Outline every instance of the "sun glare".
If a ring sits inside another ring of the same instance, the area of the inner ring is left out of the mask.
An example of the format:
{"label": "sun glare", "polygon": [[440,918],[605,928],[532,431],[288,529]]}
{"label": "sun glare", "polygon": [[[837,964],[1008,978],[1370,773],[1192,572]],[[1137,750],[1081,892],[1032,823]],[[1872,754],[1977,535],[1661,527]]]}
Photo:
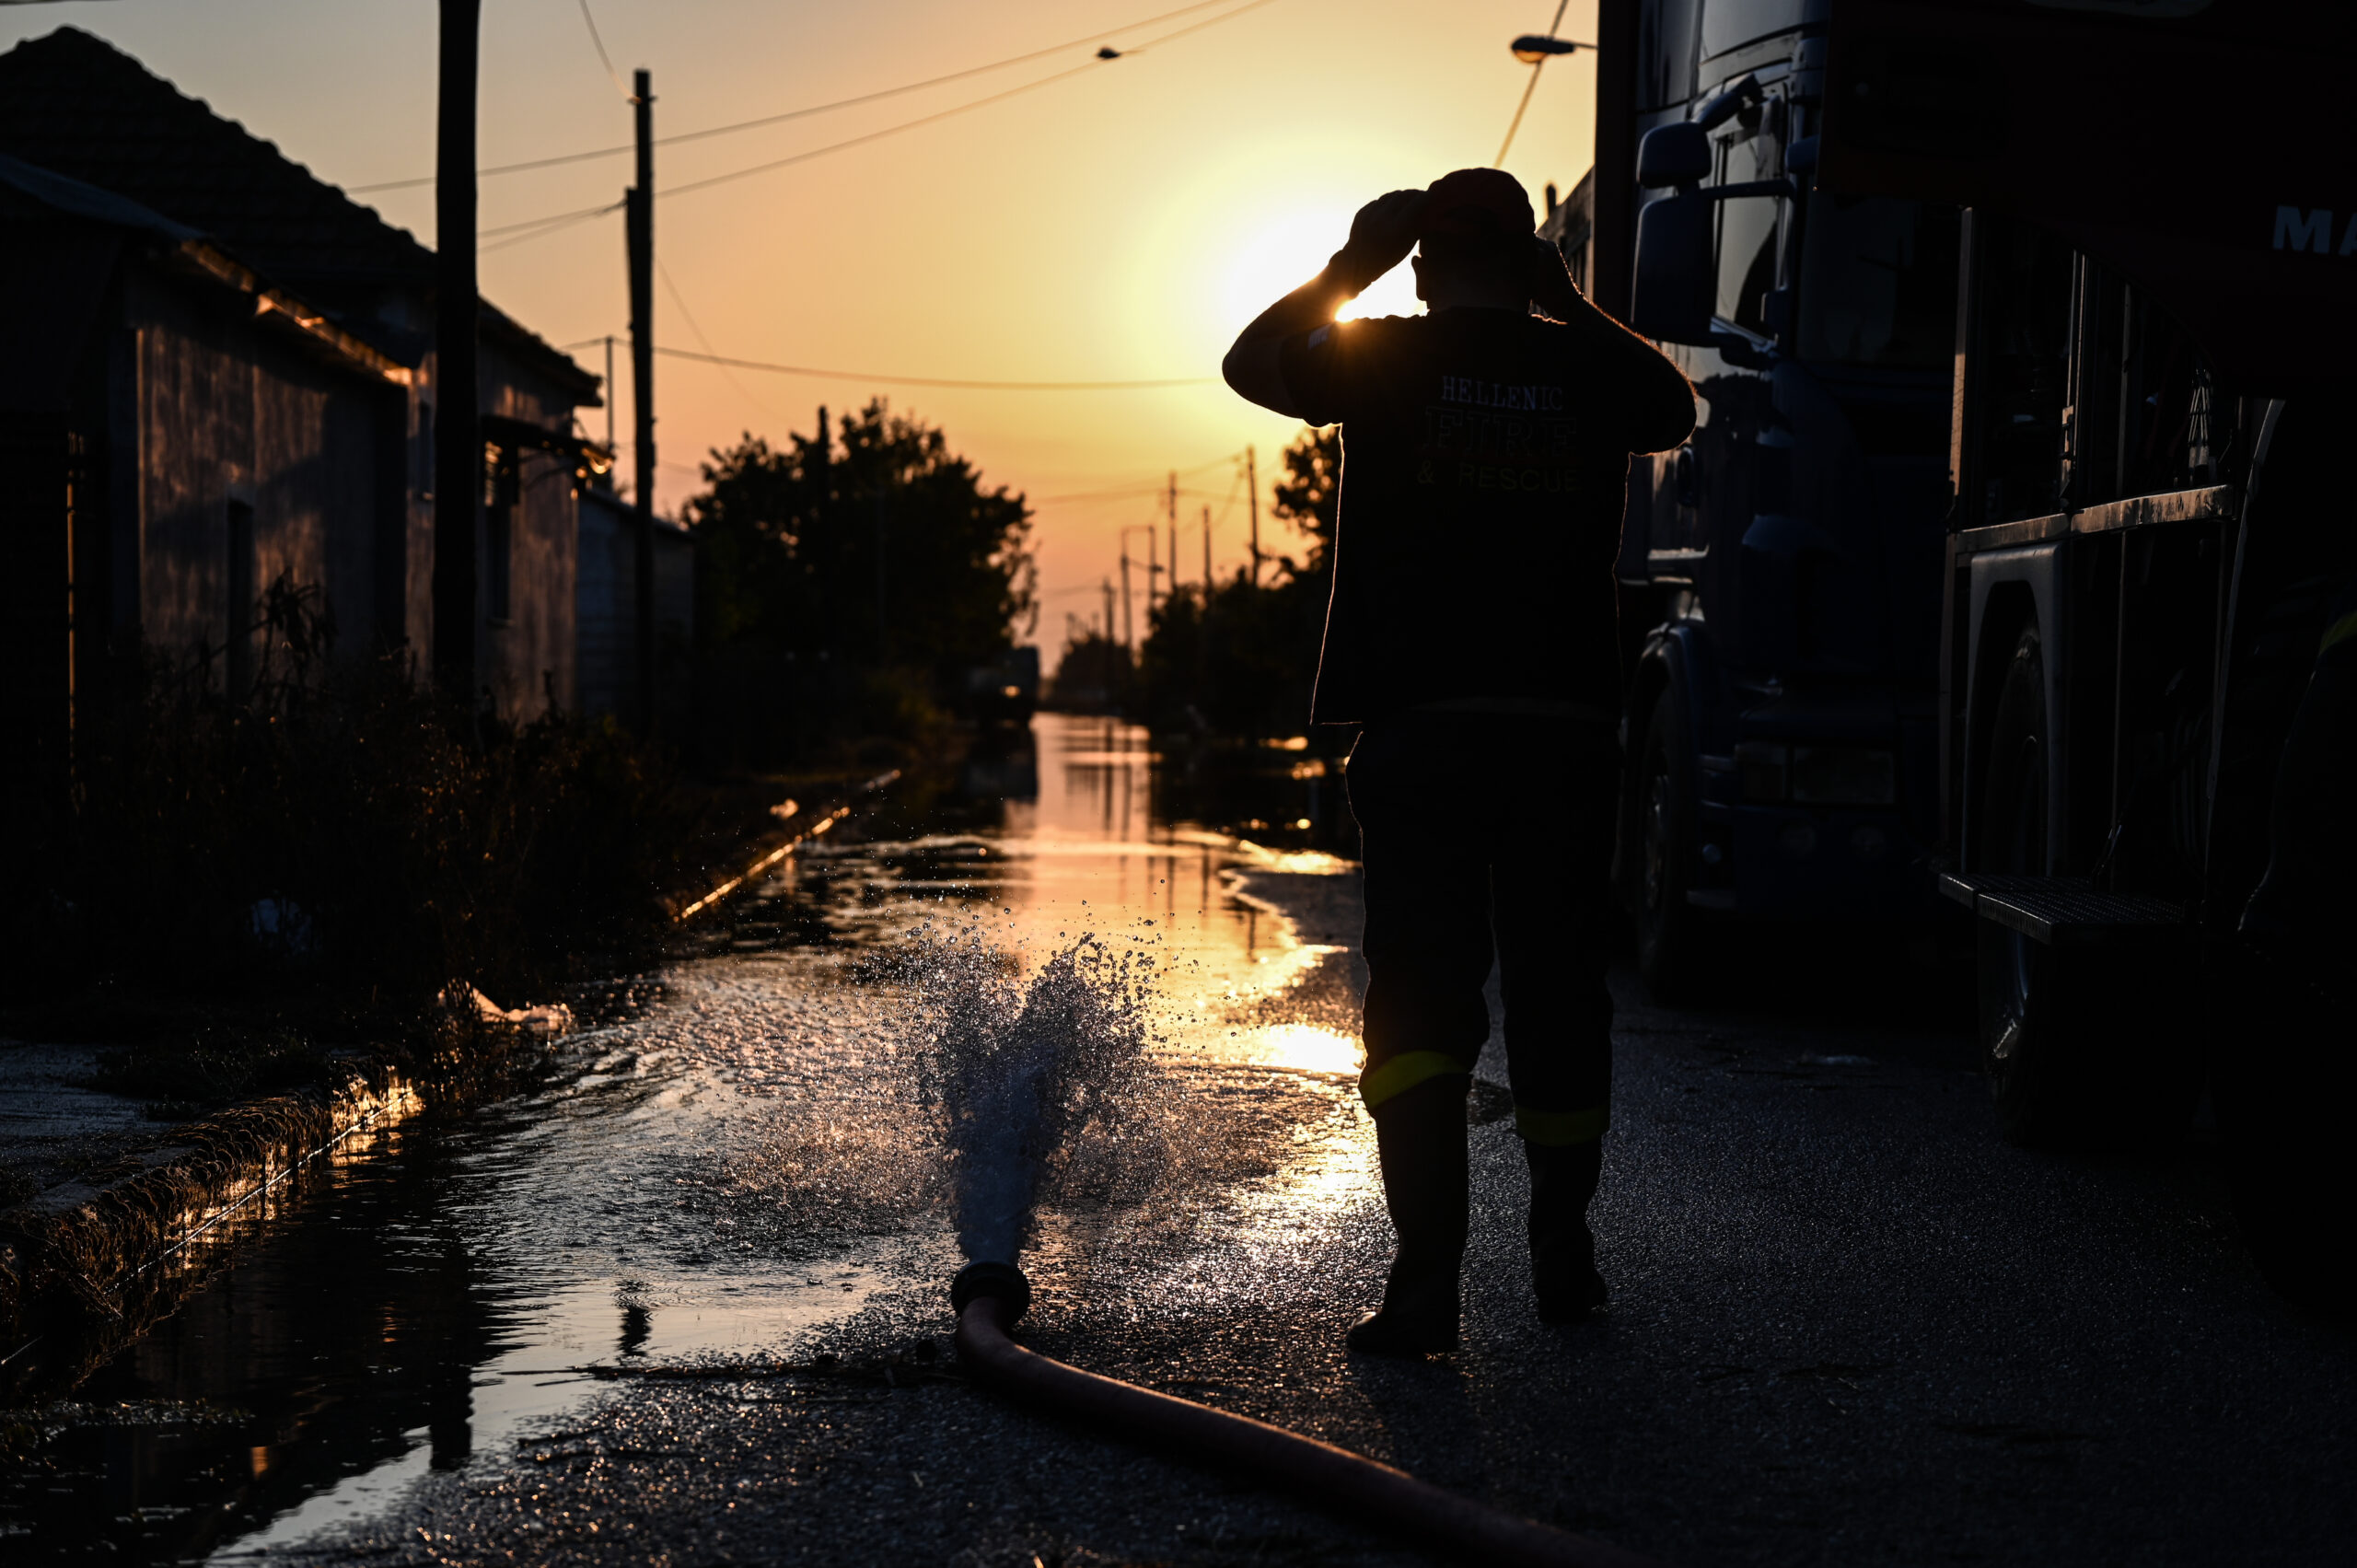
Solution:
{"label": "sun glare", "polygon": [[[1349,233],[1349,214],[1334,212],[1295,213],[1260,228],[1232,252],[1225,272],[1220,305],[1237,331],[1273,302],[1315,275]],[[1411,270],[1404,261],[1337,313],[1341,319],[1419,312]]]}

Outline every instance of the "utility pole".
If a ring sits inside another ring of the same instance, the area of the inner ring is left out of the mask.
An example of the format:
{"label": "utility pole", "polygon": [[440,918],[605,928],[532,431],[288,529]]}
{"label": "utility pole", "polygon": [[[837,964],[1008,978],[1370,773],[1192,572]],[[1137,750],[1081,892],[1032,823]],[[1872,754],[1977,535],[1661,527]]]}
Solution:
{"label": "utility pole", "polygon": [[1120,565],[1120,599],[1122,643],[1125,651],[1132,651],[1134,646],[1132,613],[1130,573],[1131,560],[1127,547],[1127,529],[1121,536]]}
{"label": "utility pole", "polygon": [[472,703],[477,687],[477,508],[481,505],[482,452],[479,414],[476,226],[476,134],[480,0],[440,0],[436,198],[436,398],[435,473],[432,660],[436,680],[446,693]]}
{"label": "utility pole", "polygon": [[1208,610],[1213,589],[1213,557],[1211,538],[1212,527],[1211,510],[1207,505],[1202,509],[1202,526],[1204,608]]}
{"label": "utility pole", "polygon": [[1109,578],[1103,580],[1102,588],[1104,598],[1103,620],[1103,638],[1109,644],[1112,641],[1114,598],[1114,591],[1111,582]]}
{"label": "utility pole", "polygon": [[1159,531],[1152,525],[1145,525],[1149,541],[1148,580],[1147,585],[1147,613],[1150,632],[1155,601],[1155,589],[1160,579],[1162,569],[1159,557]]}
{"label": "utility pole", "polygon": [[651,74],[643,68],[634,73],[636,182],[625,196],[634,411],[635,530],[633,548],[637,694],[642,736],[652,737],[656,726],[656,686],[654,523],[656,457],[653,379],[653,156]]}
{"label": "utility pole", "polygon": [[1256,451],[1252,446],[1248,445],[1247,453],[1248,482],[1250,524],[1250,581],[1256,589],[1260,583],[1261,557],[1260,541]]}
{"label": "utility pole", "polygon": [[616,451],[616,389],[614,378],[614,337],[609,333],[604,340],[605,361],[604,399],[606,406],[606,444],[610,456]]}
{"label": "utility pole", "polygon": [[1178,586],[1178,548],[1177,520],[1178,474],[1173,470],[1169,473],[1167,509],[1167,520],[1168,531],[1169,594],[1175,595]]}

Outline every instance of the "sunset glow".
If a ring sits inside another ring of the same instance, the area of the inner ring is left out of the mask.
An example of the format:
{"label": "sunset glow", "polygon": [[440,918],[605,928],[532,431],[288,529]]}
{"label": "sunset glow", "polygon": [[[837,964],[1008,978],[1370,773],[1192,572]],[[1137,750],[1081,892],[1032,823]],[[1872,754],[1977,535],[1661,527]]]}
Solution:
{"label": "sunset glow", "polygon": [[[1096,394],[945,390],[658,362],[659,506],[674,511],[698,490],[704,454],[749,431],[775,439],[879,393],[938,424],[987,476],[1033,498],[1043,601],[1036,638],[1052,662],[1069,613],[1097,610],[1121,525],[1152,520],[1167,470],[1205,469],[1181,497],[1182,522],[1212,505],[1216,570],[1246,559],[1245,509],[1224,459],[1256,445],[1264,488],[1296,425],[1244,403],[1216,381],[1220,358],[1240,325],[1324,263],[1363,201],[1490,158],[1528,77],[1506,44],[1548,21],[1552,6],[1518,0],[1455,5],[1277,0],[1222,22],[1142,46],[1233,8],[1211,8],[1111,36],[1123,57],[1093,64],[1095,44],[843,110],[657,148],[658,192],[864,136],[1069,70],[1073,75],[952,118],[657,203],[656,342],[738,358],[919,377],[1020,379],[1213,378],[1185,389]],[[69,24],[96,32],[328,180],[354,188],[433,172],[435,16],[430,5],[112,2],[14,7],[0,14],[0,47]],[[695,131],[957,73],[1154,15],[1167,4],[1034,0],[981,10],[929,0],[785,11],[749,0],[590,0],[615,68],[652,70],[658,136]],[[618,214],[503,245],[492,228],[613,203],[630,178],[628,158],[603,158],[482,180],[482,288],[489,299],[598,373],[610,332],[627,380],[627,307]],[[490,0],[483,14],[481,152],[492,166],[628,142],[631,112],[592,48],[575,0]],[[1574,182],[1589,163],[1595,66],[1586,53],[1549,66],[1507,165],[1531,191]],[[355,196],[431,242],[435,192],[423,185]],[[1346,313],[1418,310],[1403,265]],[[1590,37],[1593,6],[1573,4],[1565,35]],[[1263,494],[1263,543],[1288,546]],[[607,415],[592,408],[583,425],[602,438]],[[1183,581],[1201,575],[1199,548],[1189,547]]]}

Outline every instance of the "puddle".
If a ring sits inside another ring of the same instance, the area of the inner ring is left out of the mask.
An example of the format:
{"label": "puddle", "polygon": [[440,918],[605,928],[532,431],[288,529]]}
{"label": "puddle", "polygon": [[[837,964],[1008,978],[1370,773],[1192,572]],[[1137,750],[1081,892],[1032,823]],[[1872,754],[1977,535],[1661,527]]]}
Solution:
{"label": "puddle", "polygon": [[[978,928],[1018,977],[1088,934],[1155,975],[1152,1052],[1186,1133],[1185,1183],[1158,1194],[1155,1225],[1183,1225],[1189,1204],[1220,1204],[1231,1221],[1278,1232],[1370,1179],[1364,1129],[1348,1085],[1358,1063],[1355,1022],[1318,947],[1237,886],[1252,870],[1317,875],[1346,867],[1299,841],[1262,844],[1162,820],[1157,764],[1142,730],[1041,714],[1031,740],[969,764],[963,796],[912,815],[892,806],[807,848],[745,893],[639,1011],[563,1041],[554,1073],[537,1091],[461,1115],[430,1112],[374,1136],[366,1152],[322,1163],[180,1310],[72,1389],[34,1466],[0,1483],[0,1530],[11,1562],[99,1553],[122,1562],[248,1558],[313,1539],[392,1507],[423,1475],[513,1458],[519,1442],[559,1429],[601,1386],[575,1368],[794,1355],[884,1295],[951,1274],[958,1260],[941,1142],[921,1101],[909,999],[871,972],[923,924]],[[1056,1269],[1070,1216],[1046,1213],[1037,1271]]]}

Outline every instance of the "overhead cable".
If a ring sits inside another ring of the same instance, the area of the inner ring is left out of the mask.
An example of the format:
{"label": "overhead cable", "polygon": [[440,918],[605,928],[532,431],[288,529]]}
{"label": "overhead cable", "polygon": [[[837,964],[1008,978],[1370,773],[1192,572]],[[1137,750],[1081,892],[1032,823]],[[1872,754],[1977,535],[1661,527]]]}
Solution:
{"label": "overhead cable", "polygon": [[478,238],[514,234],[521,231],[559,226],[622,210],[626,203],[619,201],[561,214],[548,215],[539,218],[478,229]]}
{"label": "overhead cable", "polygon": [[653,352],[668,357],[736,368],[819,378],[875,382],[951,389],[1065,392],[1162,389],[1211,384],[1217,377],[1132,380],[1084,381],[1027,381],[928,377],[794,366],[694,352],[658,345]]}
{"label": "overhead cable", "polygon": [[[882,139],[1016,97],[1096,68],[1109,59],[1142,53],[1161,44],[1272,4],[1275,0],[1247,0],[1246,4],[1188,27],[1179,29],[1117,55],[1105,55],[1020,86],[925,116],[777,159],[657,191],[656,196],[666,198],[705,189],[811,160],[837,152]],[[607,207],[585,209],[481,231],[488,235],[548,226],[546,231],[621,208],[619,203]]]}
{"label": "overhead cable", "polygon": [[[1538,80],[1548,56],[1542,53],[1532,64],[1531,73],[1492,167],[1503,168],[1505,157],[1534,94]],[[1568,6],[1568,0],[1559,0],[1558,9],[1545,37],[1550,40],[1557,34]]]}
{"label": "overhead cable", "polygon": [[[714,354],[714,345],[696,319],[693,313],[663,261],[658,256],[655,261],[657,274],[689,328],[708,355]],[[772,419],[783,424],[787,423],[784,416],[753,393],[725,366],[722,373],[737,393]]]}
{"label": "overhead cable", "polygon": [[601,64],[616,88],[628,102],[633,97],[630,87],[625,84],[613,65],[589,7],[588,0],[578,0],[579,9]]}
{"label": "overhead cable", "polygon": [[932,123],[1016,97],[1097,68],[1110,59],[1137,55],[1166,42],[1274,3],[1271,0],[1249,0],[1231,10],[1167,34],[1116,55],[1103,54],[1077,65],[1004,91],[899,124],[796,154],[657,191],[658,197],[668,197],[705,189],[797,164]]}
{"label": "overhead cable", "polygon": [[[670,145],[738,133],[892,98],[1023,64],[1226,2],[1223,0],[1196,0],[1191,4],[1023,54],[900,86],[736,122],[655,138],[655,145]],[[633,143],[479,168],[478,178],[533,170],[634,153]],[[434,175],[347,188],[354,195],[432,185]],[[590,22],[591,38],[597,39],[596,24]],[[606,56],[601,41],[598,45],[601,60]],[[586,0],[582,0],[585,20],[588,16]]]}
{"label": "overhead cable", "polygon": [[[1057,503],[1115,500],[1144,495],[1163,495],[1167,494],[1167,480],[1158,478],[1149,482],[1142,481],[1134,487],[1086,493],[1075,493],[1036,498],[1043,503]],[[1245,454],[1240,450],[1190,467],[1175,470],[1178,477],[1191,477],[1239,459]],[[1208,495],[1214,493],[1183,489],[1179,494]]]}

